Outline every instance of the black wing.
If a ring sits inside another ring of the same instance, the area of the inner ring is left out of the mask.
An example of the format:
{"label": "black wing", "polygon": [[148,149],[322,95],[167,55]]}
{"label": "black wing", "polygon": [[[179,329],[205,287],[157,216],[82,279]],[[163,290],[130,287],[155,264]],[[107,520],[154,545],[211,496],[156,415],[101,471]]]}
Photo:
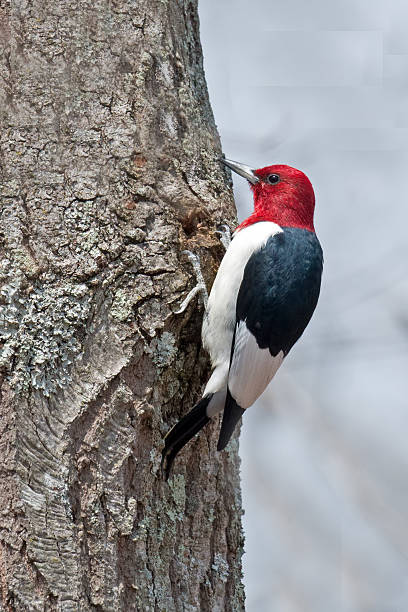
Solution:
{"label": "black wing", "polygon": [[323,261],[322,249],[315,233],[300,228],[283,228],[283,232],[276,234],[269,239],[264,247],[250,257],[245,269],[237,300],[237,323],[245,321],[247,328],[255,338],[260,349],[267,348],[274,357],[282,351],[285,356],[302,334],[310,320],[317,304],[320,290]]}

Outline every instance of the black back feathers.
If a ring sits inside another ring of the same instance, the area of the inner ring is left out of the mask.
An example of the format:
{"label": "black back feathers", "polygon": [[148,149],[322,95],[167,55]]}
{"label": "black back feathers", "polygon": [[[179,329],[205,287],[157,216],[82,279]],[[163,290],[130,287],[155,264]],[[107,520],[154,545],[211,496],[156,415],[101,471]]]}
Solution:
{"label": "black back feathers", "polygon": [[323,260],[322,251],[315,233],[304,229],[289,227],[284,227],[282,231],[269,238],[265,246],[251,256],[245,268],[243,278],[238,295],[236,315],[237,321],[245,321],[248,329],[252,333],[261,349],[268,348],[274,357],[282,350],[285,356],[302,334],[311,318],[319,298]]}

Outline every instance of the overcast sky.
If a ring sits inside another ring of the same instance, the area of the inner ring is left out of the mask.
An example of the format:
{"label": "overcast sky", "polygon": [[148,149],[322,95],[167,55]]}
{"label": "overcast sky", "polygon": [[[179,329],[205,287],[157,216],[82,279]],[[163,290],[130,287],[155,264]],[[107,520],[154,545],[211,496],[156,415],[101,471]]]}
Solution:
{"label": "overcast sky", "polygon": [[[408,268],[408,4],[403,2],[296,0],[275,1],[202,0],[200,6],[201,30],[207,80],[213,108],[226,156],[256,167],[282,162],[301,168],[310,178],[316,190],[316,227],[326,258],[320,303],[311,324],[261,400],[245,416],[240,440],[247,545],[244,566],[248,612],[406,612],[408,608]],[[240,219],[251,210],[251,195],[244,179],[233,177]]]}

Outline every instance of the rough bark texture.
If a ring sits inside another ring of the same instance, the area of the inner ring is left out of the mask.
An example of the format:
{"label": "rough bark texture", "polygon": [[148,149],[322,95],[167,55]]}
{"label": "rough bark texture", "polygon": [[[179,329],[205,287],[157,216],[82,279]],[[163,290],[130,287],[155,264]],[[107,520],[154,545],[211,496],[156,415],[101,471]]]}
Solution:
{"label": "rough bark texture", "polygon": [[2,3],[1,32],[1,203],[2,221],[0,321],[2,338],[0,436],[0,569],[3,610],[165,610],[243,610],[243,593],[240,582],[242,544],[237,442],[226,453],[215,453],[216,428],[211,426],[180,455],[168,484],[159,477],[162,440],[167,430],[196,400],[208,373],[208,360],[200,349],[201,306],[196,300],[181,317],[173,313],[196,279],[182,250],[188,248],[200,254],[206,279],[210,284],[223,251],[214,231],[218,223],[234,219],[231,189],[217,160],[221,149],[208,99],[203,70],[195,0],[63,0],[18,0]]}

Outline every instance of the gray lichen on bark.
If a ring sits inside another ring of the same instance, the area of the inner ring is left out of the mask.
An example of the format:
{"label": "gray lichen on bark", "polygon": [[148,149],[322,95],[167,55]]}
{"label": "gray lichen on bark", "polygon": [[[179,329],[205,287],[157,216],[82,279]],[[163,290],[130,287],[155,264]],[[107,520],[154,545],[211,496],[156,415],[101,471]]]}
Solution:
{"label": "gray lichen on bark", "polygon": [[240,581],[242,544],[237,444],[222,454],[215,453],[215,428],[210,427],[180,455],[168,485],[159,476],[160,456],[164,432],[196,401],[208,371],[207,357],[200,350],[200,319],[203,311],[197,302],[179,317],[173,313],[195,281],[183,252],[186,247],[199,253],[209,285],[223,252],[214,231],[218,223],[235,219],[231,189],[217,160],[221,147],[206,93],[195,0],[26,2],[4,2],[1,9],[0,113],[1,121],[0,193],[1,197],[0,310],[1,353],[0,456],[0,565],[2,606],[6,610],[243,610],[243,593]]}

